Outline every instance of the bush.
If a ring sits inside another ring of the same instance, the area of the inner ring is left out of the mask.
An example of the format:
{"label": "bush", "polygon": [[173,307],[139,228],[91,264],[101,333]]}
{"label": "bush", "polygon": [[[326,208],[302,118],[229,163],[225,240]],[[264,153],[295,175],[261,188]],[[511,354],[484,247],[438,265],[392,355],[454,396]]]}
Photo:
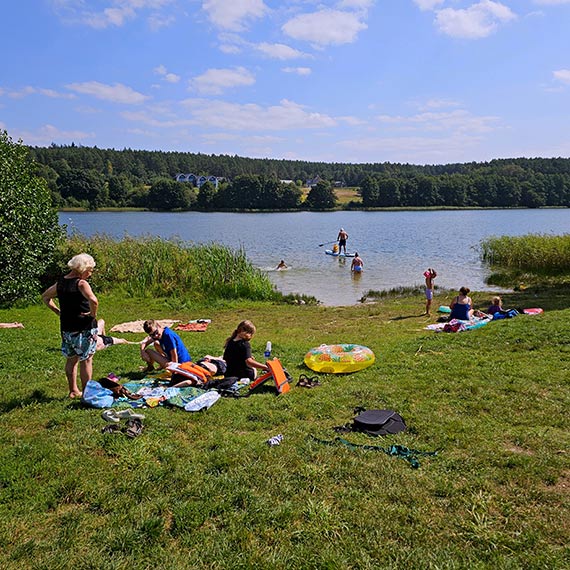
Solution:
{"label": "bush", "polygon": [[45,180],[34,175],[34,165],[29,158],[28,150],[22,143],[14,143],[6,131],[0,131],[0,266],[2,270],[0,274],[0,306],[12,305],[17,301],[29,301],[39,294],[39,279],[50,261],[57,245],[62,238],[63,233],[58,221],[57,213],[53,207],[50,191]]}

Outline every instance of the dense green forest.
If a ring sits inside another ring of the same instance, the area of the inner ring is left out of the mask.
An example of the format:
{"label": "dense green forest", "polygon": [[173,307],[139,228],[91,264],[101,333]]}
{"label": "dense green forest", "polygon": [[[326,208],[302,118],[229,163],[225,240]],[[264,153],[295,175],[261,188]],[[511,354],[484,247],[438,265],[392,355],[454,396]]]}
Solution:
{"label": "dense green forest", "polygon": [[[488,162],[421,166],[408,164],[382,163],[349,164],[267,159],[256,159],[234,156],[123,149],[119,150],[72,145],[68,146],[30,147],[30,155],[37,163],[37,173],[46,180],[57,207],[82,207],[93,209],[104,207],[140,207],[158,210],[190,209],[194,210],[245,209],[286,210],[297,209],[328,209],[337,206],[334,185],[359,187],[361,200],[350,202],[347,207],[513,207],[570,206],[570,158],[531,158],[499,159]],[[218,188],[209,181],[197,189],[190,182],[177,182],[173,179],[179,173],[212,176],[219,178]],[[308,181],[317,177],[321,180],[306,196],[302,189]]]}

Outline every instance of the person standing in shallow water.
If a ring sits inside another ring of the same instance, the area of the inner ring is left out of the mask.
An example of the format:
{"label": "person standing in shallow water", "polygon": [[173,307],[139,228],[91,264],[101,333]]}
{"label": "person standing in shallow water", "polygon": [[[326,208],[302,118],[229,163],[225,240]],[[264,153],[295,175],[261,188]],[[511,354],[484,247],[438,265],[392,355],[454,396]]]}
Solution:
{"label": "person standing in shallow water", "polygon": [[358,252],[355,252],[355,256],[352,260],[351,265],[351,271],[354,273],[358,273],[362,272],[363,268],[363,261],[359,255]]}
{"label": "person standing in shallow water", "polygon": [[[92,376],[92,361],[97,345],[98,330],[97,321],[98,299],[94,294],[87,280],[92,274],[96,264],[92,256],[84,253],[75,256],[67,263],[70,272],[60,277],[57,282],[47,289],[42,295],[42,300],[60,319],[60,325],[62,340],[62,352],[66,359],[65,371],[69,388],[69,398],[81,397],[82,393],[77,384],[77,369],[79,364],[80,376],[83,390]],[[59,308],[53,301],[57,297]]]}
{"label": "person standing in shallow water", "polygon": [[345,228],[340,228],[337,238],[338,242],[339,249],[339,253],[340,253],[344,250],[345,255],[346,253],[346,242],[348,238],[348,233],[343,229]]}

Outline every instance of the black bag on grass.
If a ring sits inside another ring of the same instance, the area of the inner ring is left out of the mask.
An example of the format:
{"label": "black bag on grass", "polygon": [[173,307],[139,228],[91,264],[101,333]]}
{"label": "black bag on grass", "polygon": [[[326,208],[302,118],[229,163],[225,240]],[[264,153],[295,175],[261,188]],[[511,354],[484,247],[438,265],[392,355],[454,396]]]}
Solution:
{"label": "black bag on grass", "polygon": [[353,419],[353,423],[334,429],[340,432],[347,432],[351,431],[358,432],[362,432],[372,436],[395,434],[405,431],[407,427],[403,418],[396,412],[392,410],[366,410],[358,407],[355,411],[358,415]]}
{"label": "black bag on grass", "polygon": [[407,426],[401,416],[393,410],[365,410],[355,417],[353,421],[353,430],[363,432],[374,436],[392,434],[396,434],[405,430]]}

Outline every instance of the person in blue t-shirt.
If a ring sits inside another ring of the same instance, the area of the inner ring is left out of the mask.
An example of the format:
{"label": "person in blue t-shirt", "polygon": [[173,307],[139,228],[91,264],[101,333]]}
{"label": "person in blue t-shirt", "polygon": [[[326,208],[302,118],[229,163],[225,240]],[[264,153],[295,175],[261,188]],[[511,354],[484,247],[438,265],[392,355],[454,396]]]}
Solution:
{"label": "person in blue t-shirt", "polygon": [[[184,363],[193,360],[179,335],[168,327],[162,327],[156,320],[148,320],[144,322],[143,328],[148,335],[140,344],[141,350],[141,357],[147,364],[145,371],[149,372],[154,370],[154,363],[157,363],[160,368],[166,368],[170,362]],[[147,348],[151,345],[155,348]]]}

